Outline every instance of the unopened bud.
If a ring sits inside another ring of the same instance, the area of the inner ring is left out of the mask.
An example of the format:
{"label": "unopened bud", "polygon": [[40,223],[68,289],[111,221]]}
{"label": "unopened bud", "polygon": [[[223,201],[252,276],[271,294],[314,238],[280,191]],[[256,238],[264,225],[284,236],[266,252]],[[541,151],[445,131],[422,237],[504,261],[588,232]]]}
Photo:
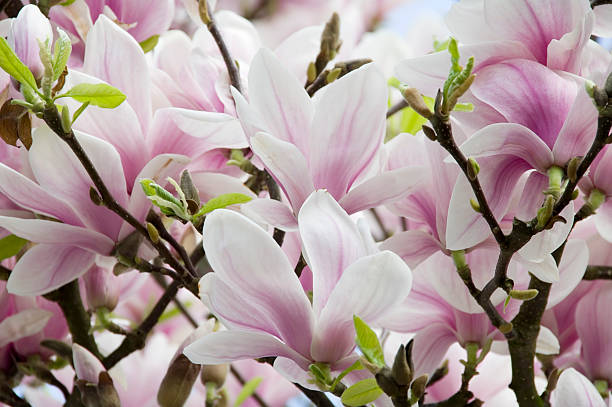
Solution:
{"label": "unopened bud", "polygon": [[577,171],[579,166],[582,161],[582,157],[572,157],[574,158],[570,159],[567,165],[567,173],[568,179],[572,182],[576,182],[577,178]]}
{"label": "unopened bud", "polygon": [[536,289],[518,290],[511,289],[509,293],[509,296],[515,299],[524,301],[528,301],[535,298],[538,294],[540,292]]}
{"label": "unopened bud", "polygon": [[209,12],[208,4],[207,0],[199,0],[199,4],[198,9],[200,17],[203,23],[208,26],[212,21]]}
{"label": "unopened bud", "polygon": [[604,88],[608,95],[612,95],[612,73],[610,73],[607,78],[605,83]]}
{"label": "unopened bud", "polygon": [[429,108],[425,103],[422,96],[417,89],[413,88],[406,88],[402,90],[402,94],[405,100],[411,108],[419,114],[427,119],[431,118],[433,114]]}
{"label": "unopened bud", "polygon": [[99,374],[98,391],[99,395],[99,399],[102,406],[109,407],[120,407],[121,403],[119,397],[115,388],[112,380],[108,372],[104,371]]}
{"label": "unopened bud", "polygon": [[498,329],[504,335],[509,333],[512,332],[513,328],[513,324],[509,322],[506,323],[502,324],[501,324]]}
{"label": "unopened bud", "polygon": [[400,390],[398,386],[390,376],[390,372],[389,372],[388,368],[382,370],[374,376],[378,385],[383,391],[386,394],[391,397],[399,396],[401,394]]}
{"label": "unopened bud", "polygon": [[224,385],[227,375],[229,371],[229,364],[221,364],[219,365],[203,365],[202,368],[200,377],[202,384],[206,385],[208,383],[214,384],[216,388],[220,388]]}
{"label": "unopened bud", "polygon": [[105,371],[105,369],[101,362],[88,350],[79,344],[74,343],[72,346],[72,354],[74,367],[77,378],[88,383],[98,384],[100,373]]}
{"label": "unopened bud", "polygon": [[572,196],[571,199],[574,200],[578,198],[579,194],[579,190],[577,189],[576,189],[572,192]]}
{"label": "unopened bud", "polygon": [[337,79],[340,75],[342,71],[342,69],[340,68],[334,68],[328,73],[326,77],[326,81],[328,84],[331,83]]}
{"label": "unopened bud", "polygon": [[149,222],[147,222],[146,226],[149,237],[154,244],[158,243],[160,238],[159,233],[159,232],[153,224]]}
{"label": "unopened bud", "polygon": [[468,158],[467,163],[467,177],[472,181],[474,181],[477,177],[479,173],[480,169],[480,167],[476,160],[472,158]]}
{"label": "unopened bud", "polygon": [[200,204],[199,191],[195,186],[188,171],[184,170],[181,176],[180,183],[180,187],[184,193],[188,208],[187,208],[191,215],[195,214],[199,210]]}
{"label": "unopened bud", "polygon": [[316,67],[314,63],[315,62],[310,62],[307,69],[307,79],[308,83],[312,83],[316,79],[317,73]]}
{"label": "unopened bud", "polygon": [[413,381],[411,385],[411,392],[412,396],[415,401],[420,399],[425,393],[426,387],[428,380],[428,376],[429,375],[425,374],[421,376],[420,376]]}
{"label": "unopened bud", "polygon": [[103,201],[98,192],[94,187],[90,187],[89,192],[90,199],[95,205],[100,206],[103,204]]}
{"label": "unopened bud", "polygon": [[406,354],[405,346],[401,344],[396,354],[392,368],[392,376],[395,381],[400,385],[406,386],[410,384],[413,375],[408,364]]}
{"label": "unopened bud", "polygon": [[597,107],[603,107],[607,104],[609,99],[608,94],[605,90],[594,86],[593,91],[593,99]]}
{"label": "unopened bud", "polygon": [[61,110],[61,123],[62,129],[65,133],[69,133],[72,131],[71,127],[72,123],[69,110],[67,106],[63,106]]}
{"label": "unopened bud", "polygon": [[475,199],[471,198],[469,202],[470,202],[470,205],[475,212],[480,213],[481,211],[480,205],[479,204]]}
{"label": "unopened bud", "polygon": [[192,364],[185,355],[180,354],[172,361],[160,385],[157,395],[157,401],[161,407],[182,407],[189,396],[200,371],[200,365]]}
{"label": "unopened bud", "polygon": [[554,202],[554,196],[548,195],[543,206],[538,210],[537,215],[537,228],[541,230],[545,228],[549,221],[551,217],[553,212]]}
{"label": "unopened bud", "polygon": [[119,286],[115,280],[115,276],[111,270],[99,267],[95,265],[84,276],[84,281],[86,293],[87,301],[90,310],[95,310],[99,308],[105,308],[111,312],[117,305],[119,296]]}
{"label": "unopened bud", "polygon": [[423,125],[422,127],[423,133],[424,133],[426,137],[435,142],[436,140],[437,142],[437,136],[435,132],[431,127]]}

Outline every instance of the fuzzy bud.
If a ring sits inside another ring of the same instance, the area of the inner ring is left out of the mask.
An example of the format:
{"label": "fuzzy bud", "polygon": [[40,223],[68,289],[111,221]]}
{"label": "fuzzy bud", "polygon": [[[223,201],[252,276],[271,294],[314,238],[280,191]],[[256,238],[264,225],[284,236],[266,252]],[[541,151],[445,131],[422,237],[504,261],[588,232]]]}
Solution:
{"label": "fuzzy bud", "polygon": [[90,309],[95,310],[99,308],[105,308],[111,312],[117,305],[119,297],[119,287],[115,280],[115,275],[109,270],[94,265],[89,272],[85,274],[84,279],[87,301]]}
{"label": "fuzzy bud", "polygon": [[431,118],[433,114],[429,108],[425,103],[422,96],[417,89],[413,88],[406,88],[402,90],[402,94],[405,100],[411,108],[419,114],[427,119]]}
{"label": "fuzzy bud", "polygon": [[219,365],[203,365],[202,368],[200,377],[201,381],[204,385],[210,383],[214,384],[216,388],[221,388],[224,384],[229,371],[229,364],[221,364]]}
{"label": "fuzzy bud", "polygon": [[428,380],[428,376],[429,375],[425,374],[421,376],[420,376],[413,381],[411,385],[411,393],[413,398],[417,400],[421,398],[425,393],[426,387]]}
{"label": "fuzzy bud", "polygon": [[200,371],[201,366],[191,363],[185,355],[180,354],[171,362],[159,388],[157,395],[157,401],[161,407],[182,407],[189,396]]}
{"label": "fuzzy bud", "polygon": [[392,376],[395,381],[400,385],[405,386],[409,385],[412,380],[413,373],[411,371],[407,361],[405,345],[401,345],[398,350],[396,354],[392,368]]}
{"label": "fuzzy bud", "polygon": [[528,301],[535,298],[538,294],[540,292],[536,289],[520,290],[516,290],[512,289],[509,293],[509,296],[515,299],[524,301]]}

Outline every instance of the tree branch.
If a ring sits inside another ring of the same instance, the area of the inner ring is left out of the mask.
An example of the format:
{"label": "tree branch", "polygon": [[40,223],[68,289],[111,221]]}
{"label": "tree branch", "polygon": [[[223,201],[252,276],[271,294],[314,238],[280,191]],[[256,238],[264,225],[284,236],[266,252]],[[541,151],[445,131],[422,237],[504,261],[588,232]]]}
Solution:
{"label": "tree branch", "polygon": [[128,333],[118,348],[105,358],[102,362],[107,370],[113,367],[121,360],[133,352],[144,348],[146,338],[156,324],[168,305],[175,296],[180,286],[177,281],[173,281],[168,287],[148,315],[136,329]]}
{"label": "tree branch", "polygon": [[604,266],[590,265],[586,267],[586,271],[583,277],[583,280],[612,280],[612,266]]}
{"label": "tree branch", "polygon": [[388,118],[392,116],[407,107],[409,107],[408,103],[403,99],[392,106],[391,106],[387,112],[386,117]]}
{"label": "tree branch", "polygon": [[305,395],[318,407],[334,407],[334,405],[324,393],[320,391],[311,390],[304,387],[299,384],[295,383],[293,384]]}

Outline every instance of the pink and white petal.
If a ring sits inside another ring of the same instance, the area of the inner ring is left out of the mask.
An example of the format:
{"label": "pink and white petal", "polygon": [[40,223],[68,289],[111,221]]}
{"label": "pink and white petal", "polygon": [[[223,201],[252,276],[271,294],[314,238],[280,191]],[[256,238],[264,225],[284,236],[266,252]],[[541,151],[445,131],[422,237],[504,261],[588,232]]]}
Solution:
{"label": "pink and white petal", "polygon": [[529,48],[539,63],[546,64],[547,48],[551,40],[560,38],[566,33],[570,32],[578,25],[590,8],[588,1],[560,0],[523,0],[508,2],[501,0],[487,0],[484,4],[485,19],[490,27],[494,27],[497,34],[503,38],[513,39],[521,42]]}
{"label": "pink and white petal", "polygon": [[259,332],[231,331],[221,331],[207,335],[186,347],[183,352],[193,363],[200,364],[216,364],[229,363],[238,360],[277,356],[289,358],[306,367],[310,362],[304,357],[270,334]]}
{"label": "pink and white petal", "polygon": [[573,226],[574,212],[574,206],[572,201],[561,212],[559,215],[564,218],[566,222],[558,221],[551,229],[542,231],[531,238],[529,242],[517,252],[525,259],[536,261],[551,253],[564,243]]}
{"label": "pink and white petal", "polygon": [[32,242],[41,243],[56,244],[60,242],[65,245],[77,246],[87,250],[101,254],[106,255],[112,250],[114,243],[110,238],[100,233],[87,229],[58,222],[38,219],[25,219],[2,216],[0,216],[0,227],[4,228],[16,235]]}
{"label": "pink and white petal", "polygon": [[[97,206],[91,201],[89,191],[93,184],[89,176],[76,156],[64,142],[46,127],[38,127],[33,134],[33,143],[29,153],[30,165],[35,176],[41,186],[49,191],[53,191],[57,196],[70,203],[86,225],[94,230],[116,239],[122,222],[120,218],[104,206]],[[76,136],[112,195],[119,204],[126,207],[128,199],[125,178],[119,155],[111,145],[100,139],[77,132]]]}
{"label": "pink and white petal", "polygon": [[152,145],[152,154],[170,153],[181,154],[194,158],[206,152],[216,148],[243,148],[249,146],[242,131],[239,121],[229,115],[222,113],[197,111],[178,108],[166,108],[156,111],[148,140]]}
{"label": "pink and white petal", "polygon": [[382,146],[386,121],[387,91],[386,80],[378,68],[373,64],[368,64],[335,81],[321,90],[316,97],[316,110],[310,131],[309,148],[309,162],[316,188],[326,188],[336,200],[340,200],[349,190],[355,181],[373,161],[376,154]]}
{"label": "pink and white petal", "polygon": [[579,89],[570,111],[561,130],[553,148],[554,159],[556,164],[562,167],[572,158],[578,156],[584,156],[592,143],[596,133],[597,125],[597,117],[598,113],[591,99],[585,91]]}
{"label": "pink and white petal", "polygon": [[[135,218],[142,222],[145,218],[151,205],[150,201],[145,195],[140,185],[138,184],[139,180],[146,178],[151,179],[157,184],[164,185],[168,176],[176,180],[181,172],[190,161],[188,157],[182,155],[168,154],[161,154],[149,161],[139,173],[132,188],[127,209]],[[122,224],[118,239],[120,240],[127,236],[133,229],[128,223]]]}
{"label": "pink and white petal", "polygon": [[208,215],[203,228],[203,244],[209,263],[218,276],[229,286],[238,288],[257,300],[256,304],[265,304],[276,323],[283,338],[289,346],[305,353],[310,346],[310,331],[314,322],[312,308],[288,259],[270,235],[246,217],[233,211],[220,209]]}
{"label": "pink and white petal", "polygon": [[410,230],[397,233],[392,236],[381,243],[380,250],[389,250],[399,255],[412,269],[435,253],[442,250],[440,243],[431,234],[421,230]]}
{"label": "pink and white petal", "polygon": [[[603,192],[608,196],[612,196],[612,177],[608,176],[612,173],[612,148],[606,146],[601,154],[600,152],[593,162],[590,168],[590,172],[589,177],[594,185],[592,186]],[[590,189],[586,191],[590,192]]]}
{"label": "pink and white petal", "polygon": [[319,190],[310,195],[302,207],[298,216],[298,223],[305,258],[313,273],[313,306],[315,315],[319,314],[327,302],[329,296],[346,268],[352,264],[358,259],[368,254],[368,246],[364,241],[357,226],[348,215],[331,196],[327,191]]}
{"label": "pink and white petal", "polygon": [[207,201],[222,194],[233,193],[239,193],[255,199],[256,195],[250,189],[246,187],[240,179],[223,173],[207,172],[191,172],[190,174],[194,185],[199,191],[200,200]]}
{"label": "pink and white petal", "polygon": [[35,77],[41,77],[43,73],[44,68],[39,56],[39,46],[38,41],[44,42],[48,39],[51,43],[53,40],[53,34],[50,22],[43,14],[37,6],[33,5],[27,5],[22,8],[13,22],[8,35],[8,43],[22,62],[31,70]]}
{"label": "pink and white petal", "polygon": [[599,5],[593,9],[595,17],[595,25],[593,31],[593,35],[607,38],[612,37],[612,4],[603,4]]}
{"label": "pink and white petal", "polygon": [[452,34],[462,43],[480,43],[483,38],[490,38],[496,34],[487,24],[484,18],[484,1],[471,1],[463,0],[453,4],[444,19],[445,22]]}
{"label": "pink and white petal", "polygon": [[446,353],[451,345],[458,341],[451,329],[446,324],[434,324],[421,331],[414,337],[413,354],[413,360],[415,368],[415,376],[426,374],[431,375],[440,365]]}
{"label": "pink and white petal", "polygon": [[556,387],[551,396],[551,405],[555,407],[573,407],[577,406],[592,407],[608,407],[591,381],[573,368],[568,368],[563,371],[560,376]]}
{"label": "pink and white petal", "polygon": [[348,267],[341,276],[320,313],[316,325],[311,349],[311,353],[315,360],[333,362],[337,361],[346,356],[354,347],[353,315],[357,315],[367,323],[376,325],[378,319],[403,301],[410,291],[412,280],[412,275],[408,266],[395,254],[389,251],[385,251],[359,259]]}
{"label": "pink and white petal", "polygon": [[121,2],[121,10],[119,15],[120,21],[127,23],[136,23],[136,25],[127,30],[137,41],[141,42],[157,34],[161,34],[169,28],[174,16],[175,4],[173,0],[134,0],[126,2]]}
{"label": "pink and white petal", "polygon": [[538,210],[543,204],[545,197],[543,193],[548,187],[549,185],[548,177],[537,171],[532,171],[528,176],[519,201],[515,216],[519,219],[524,221],[528,221],[532,219],[536,216]]}
{"label": "pink and white petal", "polygon": [[100,15],[87,36],[86,49],[83,66],[83,72],[99,78],[121,90],[127,97],[127,101],[135,110],[144,133],[147,132],[152,113],[149,88],[150,84],[149,68],[143,50],[134,38],[104,15]]}
{"label": "pink and white petal", "polygon": [[274,52],[277,57],[298,81],[300,83],[305,83],[307,78],[307,66],[312,61],[313,55],[317,55],[320,49],[320,43],[323,25],[317,26],[310,26],[299,30],[292,34],[276,47]]}
{"label": "pink and white petal", "polygon": [[73,343],[72,348],[73,363],[77,379],[84,380],[89,383],[97,384],[99,379],[99,374],[106,370],[100,360],[88,350],[82,346],[76,343]]}
{"label": "pink and white petal", "polygon": [[589,41],[594,27],[594,15],[592,11],[588,11],[581,22],[572,30],[563,35],[560,39],[554,39],[549,43],[547,51],[547,66],[552,69],[564,71],[579,74],[581,70],[582,58],[586,45]]}
{"label": "pink and white petal", "polygon": [[249,96],[252,107],[259,112],[269,133],[281,140],[294,144],[304,155],[308,156],[308,131],[310,127],[314,112],[312,101],[297,78],[290,73],[270,50],[262,48],[253,59],[249,72]]}
{"label": "pink and white petal", "polygon": [[257,132],[269,132],[262,116],[253,106],[248,103],[244,96],[233,87],[231,89],[231,93],[235,103],[236,114],[240,121],[246,136],[249,141]]}
{"label": "pink and white petal", "polygon": [[407,167],[403,168],[387,171],[366,180],[362,183],[353,188],[343,197],[339,200],[339,204],[350,214],[358,212],[365,209],[371,208],[398,200],[410,194],[422,181],[425,175],[425,169],[421,167]]}
{"label": "pink and white petal", "polygon": [[[73,125],[74,129],[106,141],[113,145],[120,154],[128,185],[132,184],[137,174],[146,163],[150,156],[149,149],[146,145],[145,136],[134,109],[129,103],[125,102],[113,109],[107,109],[90,105]],[[81,83],[106,83],[97,78],[71,69],[66,79],[66,89]],[[81,104],[69,98],[62,99],[71,111],[75,111]]]}
{"label": "pink and white petal", "polygon": [[612,199],[607,198],[604,203],[597,211],[596,215],[597,222],[595,223],[598,233],[607,241],[612,243]]}
{"label": "pink and white petal", "polygon": [[13,202],[22,207],[37,213],[52,217],[72,225],[79,226],[83,226],[83,223],[72,207],[65,201],[56,197],[42,188],[30,179],[18,172],[0,163],[0,192]]}
{"label": "pink and white petal", "polygon": [[298,227],[297,221],[290,207],[289,207],[284,203],[276,200],[268,199],[256,199],[241,206],[241,212],[252,219],[257,223],[266,224],[287,232],[296,231]]}
{"label": "pink and white petal", "polygon": [[[470,89],[475,97],[490,105],[502,114],[508,122],[520,124],[531,129],[551,150],[574,101],[577,91],[577,87],[574,81],[563,78],[553,71],[534,61],[517,59],[503,62],[488,67],[479,72],[478,77]],[[500,77],[507,78],[502,83],[498,82]]]}
{"label": "pink and white petal", "polygon": [[295,145],[272,136],[266,133],[260,132],[251,138],[251,147],[253,151],[261,160],[272,176],[283,190],[290,202],[294,212],[298,212],[306,199],[314,189],[312,178],[306,159],[302,153]]}
{"label": "pink and white petal", "polygon": [[518,124],[512,123],[496,123],[485,127],[475,133],[465,142],[460,147],[461,151],[468,157],[477,159],[481,157],[487,157],[501,155],[509,155],[518,157],[529,163],[531,167],[544,172],[553,164],[554,157],[549,147],[545,144],[541,138],[528,128]]}
{"label": "pink and white petal", "polygon": [[7,282],[7,291],[13,294],[23,296],[33,296],[45,294],[74,280],[86,273],[94,263],[96,255],[89,251],[77,247],[60,244],[38,244],[26,252],[20,259],[11,273]]}
{"label": "pink and white petal", "polygon": [[54,314],[49,311],[41,309],[31,308],[32,309],[27,309],[5,318],[0,323],[0,347],[4,347],[10,343],[35,334],[43,330],[47,323]]}
{"label": "pink and white petal", "polygon": [[313,383],[312,378],[308,371],[297,363],[292,359],[281,357],[277,357],[274,362],[274,369],[280,373],[286,379],[293,383],[297,383],[308,389],[320,391],[316,384]]}
{"label": "pink and white petal", "polygon": [[572,292],[581,281],[589,261],[589,248],[584,240],[575,240],[573,239],[568,241],[564,249],[562,258],[559,267],[559,271],[560,277],[558,282],[552,284],[547,304],[547,308],[551,308],[560,302]]}
{"label": "pink and white petal", "polygon": [[[446,248],[450,250],[459,250],[472,247],[486,239],[491,233],[489,226],[480,213],[474,211],[470,203],[470,199],[476,199],[466,177],[460,176],[457,180],[451,198],[449,207],[446,234]],[[523,160],[515,156],[505,155],[506,156],[489,157],[478,160],[481,167],[479,179],[493,215],[499,220],[505,215],[516,187],[520,178],[531,166]]]}
{"label": "pink and white petal", "polygon": [[560,351],[560,346],[559,341],[555,335],[551,330],[544,326],[540,326],[540,329],[537,337],[536,344],[536,351],[538,354],[551,355],[558,355]]}

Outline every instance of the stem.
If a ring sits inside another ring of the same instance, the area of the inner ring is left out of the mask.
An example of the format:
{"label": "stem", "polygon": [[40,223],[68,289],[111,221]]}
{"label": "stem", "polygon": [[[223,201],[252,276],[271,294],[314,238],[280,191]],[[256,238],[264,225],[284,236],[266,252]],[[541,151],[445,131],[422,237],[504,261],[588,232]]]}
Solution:
{"label": "stem", "polygon": [[[267,188],[271,199],[278,201],[281,201],[280,189],[278,185],[267,171],[265,171]],[[285,231],[275,228],[273,233],[273,237],[276,242],[278,246],[282,246],[285,235]]]}
{"label": "stem", "polygon": [[19,407],[32,407],[28,402],[16,395],[9,385],[3,382],[0,382],[0,402],[5,403],[10,406]]}
{"label": "stem", "polygon": [[[172,301],[177,308],[194,328],[198,328],[198,323],[188,311],[183,304],[179,299],[175,297]],[[164,279],[159,275],[153,275],[154,280],[156,281],[158,285],[164,289],[164,290],[168,288],[168,285]]]}
{"label": "stem", "polygon": [[585,273],[582,280],[596,280],[600,279],[605,280],[612,280],[612,266],[606,266],[588,265]]}
{"label": "stem", "polygon": [[64,315],[74,342],[84,347],[97,357],[102,358],[92,334],[90,333],[91,327],[91,321],[90,316],[85,309],[81,297],[78,280],[73,281],[44,296],[51,301],[56,302],[60,307]]}
{"label": "stem", "polygon": [[407,107],[409,107],[408,103],[403,99],[402,100],[398,102],[389,108],[388,112],[387,110],[386,118],[388,118],[392,116]]}
{"label": "stem", "polygon": [[[209,14],[209,22],[206,24],[209,31],[217,45],[226,66],[230,79],[231,85],[238,90],[238,92],[242,93],[242,89],[240,75],[235,60],[233,59],[227,46],[212,14]],[[203,2],[208,0],[199,0]]]}
{"label": "stem", "polygon": [[177,281],[173,281],[168,287],[149,314],[136,329],[128,333],[118,348],[114,351],[102,361],[105,368],[109,370],[125,357],[137,350],[144,348],[147,336],[156,324],[168,305],[175,296],[180,286]]}
{"label": "stem", "polygon": [[294,383],[295,386],[302,391],[302,393],[308,397],[317,407],[334,407],[334,405],[324,393],[319,391],[308,389],[300,385],[301,384]]}

